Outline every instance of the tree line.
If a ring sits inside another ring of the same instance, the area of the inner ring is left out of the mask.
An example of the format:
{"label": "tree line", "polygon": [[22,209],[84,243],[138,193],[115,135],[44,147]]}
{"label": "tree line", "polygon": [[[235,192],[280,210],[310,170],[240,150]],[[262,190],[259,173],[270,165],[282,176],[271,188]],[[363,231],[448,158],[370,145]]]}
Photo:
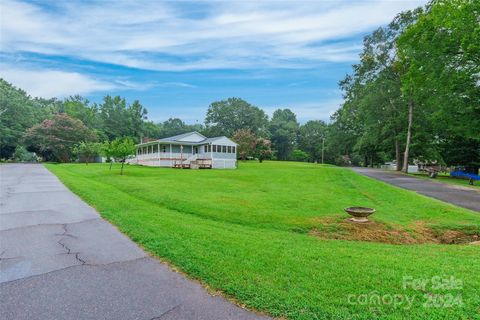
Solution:
{"label": "tree line", "polygon": [[398,170],[407,171],[412,159],[428,163],[433,162],[446,165],[480,165],[480,2],[465,0],[441,0],[431,2],[424,7],[400,13],[388,26],[379,28],[365,38],[359,64],[353,65],[353,72],[339,82],[344,94],[344,102],[339,110],[332,117],[328,152],[342,156],[344,162],[367,165],[373,165],[395,158]]}
{"label": "tree line", "polygon": [[352,66],[353,71],[338,83],[343,92],[344,101],[329,122],[314,120],[301,124],[291,109],[277,109],[270,118],[261,108],[239,98],[230,98],[212,103],[208,106],[204,123],[188,124],[178,118],[171,118],[158,124],[148,120],[146,108],[138,101],[129,104],[123,97],[106,95],[100,103],[92,103],[79,95],[62,100],[36,98],[0,79],[0,159],[28,157],[28,152],[34,152],[47,161],[71,161],[79,156],[81,142],[128,141],[132,144],[197,130],[207,136],[228,136],[239,143],[239,156],[244,159],[250,158],[324,162],[342,165],[375,165],[395,159],[399,169],[407,170],[413,160],[451,165],[480,165],[480,2],[467,0],[433,0],[424,7],[398,14],[390,24],[379,28],[365,37],[359,63]]}
{"label": "tree line", "polygon": [[25,91],[16,88],[4,80],[0,80],[0,95],[1,129],[0,158],[24,160],[30,152],[34,152],[45,160],[67,162],[83,156],[93,157],[93,154],[105,154],[105,148],[94,143],[128,138],[133,144],[192,131],[197,131],[207,136],[227,136],[239,142],[239,154],[243,159],[255,157],[261,160],[271,158],[282,160],[320,161],[319,146],[329,126],[323,121],[310,121],[302,125],[298,122],[295,114],[289,109],[277,109],[270,120],[263,110],[239,98],[232,98],[211,103],[208,108],[204,124],[189,125],[177,118],[171,118],[163,122],[155,123],[147,119],[147,110],[138,100],[130,104],[120,97],[104,96],[102,103],[92,103],[80,96],[74,96],[63,100],[35,98],[30,97]]}

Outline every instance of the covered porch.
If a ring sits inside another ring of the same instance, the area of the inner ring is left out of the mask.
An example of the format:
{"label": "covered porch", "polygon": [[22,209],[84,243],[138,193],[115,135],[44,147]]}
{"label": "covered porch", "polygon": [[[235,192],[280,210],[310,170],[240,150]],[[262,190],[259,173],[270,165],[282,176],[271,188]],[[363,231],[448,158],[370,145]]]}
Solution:
{"label": "covered porch", "polygon": [[172,143],[168,144],[155,142],[148,144],[144,144],[137,146],[136,155],[137,164],[154,166],[177,167],[175,168],[182,167],[189,168],[191,162],[198,161],[200,167],[206,167],[207,165],[205,161],[210,161],[210,166],[211,168],[212,153],[204,152],[210,148],[202,145],[201,146],[188,144],[176,144]]}

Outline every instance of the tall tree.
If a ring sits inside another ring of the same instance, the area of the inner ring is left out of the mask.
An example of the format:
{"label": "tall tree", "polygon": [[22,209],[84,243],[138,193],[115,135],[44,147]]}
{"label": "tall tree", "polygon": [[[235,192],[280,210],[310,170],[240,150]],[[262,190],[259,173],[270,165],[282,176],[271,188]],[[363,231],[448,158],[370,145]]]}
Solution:
{"label": "tall tree", "polygon": [[269,130],[271,135],[271,139],[274,150],[276,150],[276,155],[277,159],[282,160],[287,160],[294,148],[296,141],[299,125],[297,121],[296,116],[290,109],[277,109],[273,114],[272,118],[269,125]]}
{"label": "tall tree", "polygon": [[316,120],[314,121],[309,121],[304,124],[300,126],[299,130],[298,139],[298,145],[299,149],[307,153],[310,160],[320,162],[322,159],[322,146],[324,142],[328,128],[327,124],[324,121]]}
{"label": "tall tree", "polygon": [[146,128],[147,110],[142,106],[138,100],[135,100],[132,104],[127,107],[127,115],[129,122],[130,133],[126,135],[137,139],[142,136],[146,134]]}
{"label": "tall tree", "polygon": [[238,154],[242,160],[246,160],[247,158],[254,155],[255,153],[257,141],[257,136],[251,130],[247,129],[239,129],[234,134],[232,139],[238,144],[237,149]]}
{"label": "tall tree", "polygon": [[20,143],[25,130],[37,123],[47,118],[52,116],[57,100],[32,99],[25,91],[18,89],[3,79],[0,79],[0,158],[11,158],[16,148]]}
{"label": "tall tree", "polygon": [[[466,149],[460,153],[468,153],[475,154],[477,150],[471,149],[480,139],[480,83],[480,3],[476,1],[451,1],[437,0],[431,2],[424,14],[421,15],[416,23],[409,26],[397,41],[399,49],[399,66],[403,72],[402,79],[402,89],[409,95],[411,108],[419,109],[425,113],[432,131],[432,138],[438,146],[445,145],[444,141],[455,141],[459,144],[452,147],[458,150],[461,145]],[[442,150],[438,150],[442,161],[449,159],[441,155]]]}
{"label": "tall tree", "polygon": [[108,95],[103,98],[103,103],[99,105],[100,115],[102,122],[102,127],[109,140],[113,140],[117,137],[128,136],[130,133],[128,119],[126,109],[126,100],[118,96],[114,97]]}
{"label": "tall tree", "polygon": [[35,125],[26,131],[24,138],[25,143],[29,149],[38,153],[48,160],[54,160],[62,162],[69,162],[72,158],[72,148],[77,144],[83,141],[92,141],[96,140],[96,136],[94,132],[86,127],[80,120],[72,118],[65,113],[56,115],[51,119],[45,119],[42,123]]}
{"label": "tall tree", "polygon": [[75,95],[68,98],[64,100],[61,106],[61,111],[67,114],[71,117],[75,118],[81,121],[88,127],[92,129],[98,129],[100,126],[98,114],[98,107],[96,104],[92,104],[85,98],[79,95]]}
{"label": "tall tree", "polygon": [[163,138],[164,137],[168,137],[189,132],[194,131],[202,132],[205,128],[200,124],[195,124],[191,125],[187,124],[179,118],[170,118],[163,122],[158,124],[159,130],[159,136]]}
{"label": "tall tree", "polygon": [[130,105],[128,105],[125,99],[118,96],[114,97],[108,95],[104,97],[103,102],[99,107],[100,113],[100,117],[102,121],[102,129],[110,140],[112,140],[118,137],[123,137],[127,136],[139,140],[145,134],[145,128],[144,126],[147,114],[147,110],[136,100]]}
{"label": "tall tree", "polygon": [[[396,41],[406,27],[415,22],[422,9],[400,13],[387,27],[382,27],[376,30],[364,39],[364,48],[360,56],[360,63],[353,66],[353,74],[347,76],[340,84],[344,94],[345,101],[340,110],[333,116],[334,124],[331,129],[332,133],[331,141],[343,142],[345,155],[361,156],[364,165],[384,161],[384,157],[395,157],[399,165],[401,161],[401,147],[406,144],[408,117],[408,105],[401,88],[401,74],[398,69]],[[336,149],[340,147],[329,142],[329,147]],[[347,130],[351,133],[346,135],[342,130]]]}
{"label": "tall tree", "polygon": [[144,121],[142,125],[142,132],[141,137],[150,138],[158,138],[162,137],[161,134],[161,128],[156,124],[152,121]]}
{"label": "tall tree", "polygon": [[188,132],[188,127],[185,123],[185,122],[178,118],[169,118],[169,119],[163,122],[158,124],[160,131],[160,137],[169,137]]}
{"label": "tall tree", "polygon": [[262,136],[266,134],[266,129],[268,122],[267,116],[263,110],[239,98],[229,98],[226,100],[219,101],[211,103],[208,109],[205,121],[207,132],[211,135],[223,135],[231,137],[238,129],[247,129],[258,135]]}

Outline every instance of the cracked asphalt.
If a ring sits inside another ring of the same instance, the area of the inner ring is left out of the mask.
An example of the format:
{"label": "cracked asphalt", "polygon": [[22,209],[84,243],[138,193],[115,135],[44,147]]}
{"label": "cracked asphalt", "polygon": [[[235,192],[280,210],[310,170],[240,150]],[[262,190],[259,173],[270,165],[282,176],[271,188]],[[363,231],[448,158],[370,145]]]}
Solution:
{"label": "cracked asphalt", "polygon": [[388,171],[378,169],[354,167],[352,170],[363,175],[385,182],[398,187],[417,192],[417,193],[462,207],[475,211],[480,212],[480,192],[471,188],[456,185],[452,185],[438,182],[433,179],[429,180],[418,178],[393,171]]}
{"label": "cracked asphalt", "polygon": [[151,319],[269,319],[239,307],[222,297],[209,295],[200,284],[187,279],[151,257],[109,223],[103,220],[98,213],[66,188],[57,178],[41,165],[35,164],[0,164],[0,319]]}

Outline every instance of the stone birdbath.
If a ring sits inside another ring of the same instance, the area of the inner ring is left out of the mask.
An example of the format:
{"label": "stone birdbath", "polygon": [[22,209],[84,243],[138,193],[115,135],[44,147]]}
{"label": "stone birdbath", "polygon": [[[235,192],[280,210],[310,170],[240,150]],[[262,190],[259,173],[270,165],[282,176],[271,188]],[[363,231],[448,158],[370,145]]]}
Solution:
{"label": "stone birdbath", "polygon": [[370,221],[366,218],[370,215],[373,214],[376,210],[372,208],[364,207],[349,207],[344,209],[344,210],[353,217],[348,220],[357,223],[365,223]]}

